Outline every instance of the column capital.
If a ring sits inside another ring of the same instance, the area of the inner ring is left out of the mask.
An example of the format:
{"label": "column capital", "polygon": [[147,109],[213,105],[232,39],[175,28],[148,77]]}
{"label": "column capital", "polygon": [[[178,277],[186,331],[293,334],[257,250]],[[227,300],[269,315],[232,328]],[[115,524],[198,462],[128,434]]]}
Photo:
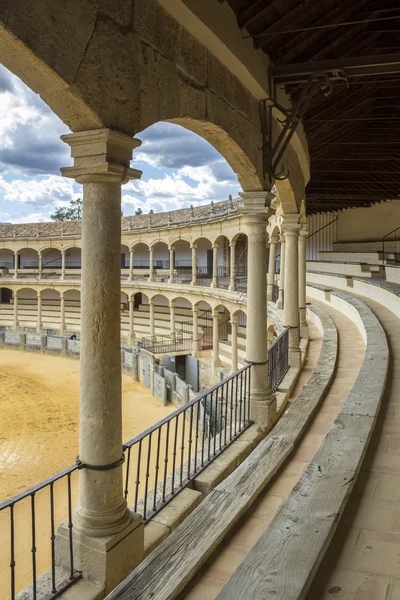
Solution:
{"label": "column capital", "polygon": [[196,305],[195,304],[192,308],[192,312],[194,313],[198,313],[199,311],[199,307]]}
{"label": "column capital", "polygon": [[299,232],[299,234],[301,238],[306,240],[309,234],[308,230],[306,225],[303,225]]}
{"label": "column capital", "polygon": [[136,169],[130,168],[130,161],[132,157],[132,151],[141,144],[140,140],[136,139],[124,134],[108,129],[100,129],[90,131],[78,132],[61,136],[61,139],[71,147],[71,155],[74,159],[74,166],[62,168],[61,172],[63,176],[75,179],[79,183],[104,182],[118,182],[125,183],[131,179],[140,179],[142,172]]}
{"label": "column capital", "polygon": [[301,224],[299,223],[300,215],[301,214],[295,213],[293,214],[287,214],[283,216],[282,222],[282,226],[285,230],[285,234],[293,232],[297,233],[301,228]]}
{"label": "column capital", "polygon": [[213,308],[212,310],[212,314],[213,318],[218,318],[219,316],[219,309],[217,308]]}
{"label": "column capital", "polygon": [[255,215],[259,216],[264,215],[266,219],[270,216],[271,212],[270,206],[272,201],[276,196],[269,191],[261,190],[256,191],[240,192],[239,194],[243,200],[243,206],[239,210],[240,213],[247,215]]}
{"label": "column capital", "polygon": [[270,245],[275,244],[277,244],[279,240],[279,235],[274,235],[276,234],[269,236],[269,243]]}
{"label": "column capital", "polygon": [[168,248],[170,252],[173,251],[175,251],[175,247],[174,245],[170,245]]}
{"label": "column capital", "polygon": [[229,245],[231,248],[236,246],[236,244],[237,240],[231,240],[233,241],[229,241]]}
{"label": "column capital", "polygon": [[191,249],[197,249],[197,244],[195,243],[191,243],[190,245]]}
{"label": "column capital", "polygon": [[214,248],[219,248],[219,243],[215,242],[214,241],[211,245],[211,246],[214,250]]}
{"label": "column capital", "polygon": [[171,299],[169,302],[169,306],[170,308],[174,308],[175,306],[175,299]]}
{"label": "column capital", "polygon": [[237,325],[238,321],[238,315],[234,314],[236,315],[231,315],[230,317],[230,321],[231,325]]}

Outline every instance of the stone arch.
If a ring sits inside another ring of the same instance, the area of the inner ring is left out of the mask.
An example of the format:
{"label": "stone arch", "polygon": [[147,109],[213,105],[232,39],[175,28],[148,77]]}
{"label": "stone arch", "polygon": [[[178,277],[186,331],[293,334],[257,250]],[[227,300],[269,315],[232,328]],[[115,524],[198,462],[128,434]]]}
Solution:
{"label": "stone arch", "polygon": [[212,247],[212,243],[210,239],[203,236],[201,236],[192,242],[197,246],[196,250],[197,278],[198,284],[204,286],[210,286],[212,281],[212,268],[213,264]]}
{"label": "stone arch", "polygon": [[40,249],[42,256],[42,269],[45,270],[53,269],[57,269],[61,268],[62,264],[62,258],[60,249],[56,247],[45,247]]}
{"label": "stone arch", "polygon": [[13,296],[13,289],[6,286],[0,286],[0,305],[3,304],[11,304],[11,303]]}
{"label": "stone arch", "polygon": [[18,250],[18,269],[38,269],[39,265],[39,258],[38,249],[32,247],[28,247],[24,246]]}
{"label": "stone arch", "polygon": [[193,305],[191,301],[187,298],[181,295],[176,295],[178,296],[174,296],[170,299],[175,302],[175,307],[178,308],[185,308],[192,309]]}
{"label": "stone arch", "polygon": [[168,243],[163,241],[158,240],[152,243],[151,247],[153,251],[153,263],[154,269],[159,270],[165,270],[169,269],[169,252]]}
{"label": "stone arch", "polygon": [[192,263],[191,252],[191,245],[188,240],[183,238],[178,238],[173,243],[169,244],[174,247],[174,268],[181,272],[189,271],[191,272]]}
{"label": "stone arch", "polygon": [[130,249],[128,245],[122,243],[121,246],[121,269],[124,269],[129,268],[130,253]]}
{"label": "stone arch", "polygon": [[132,245],[132,249],[134,253],[133,256],[133,268],[142,270],[143,268],[147,272],[149,268],[150,262],[149,263],[150,258],[149,247],[146,243],[142,241],[138,241]]}
{"label": "stone arch", "polygon": [[14,251],[10,249],[6,248],[0,248],[0,268],[13,269],[14,267]]}

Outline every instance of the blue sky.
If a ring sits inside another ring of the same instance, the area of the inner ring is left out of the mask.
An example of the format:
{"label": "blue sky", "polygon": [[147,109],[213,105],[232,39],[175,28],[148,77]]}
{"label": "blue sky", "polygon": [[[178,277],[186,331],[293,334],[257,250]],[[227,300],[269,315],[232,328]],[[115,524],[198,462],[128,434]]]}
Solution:
{"label": "blue sky", "polygon": [[[60,139],[60,135],[70,131],[54,114],[40,98],[4,67],[0,65],[0,222],[20,223],[46,221],[55,208],[67,205],[71,199],[81,196],[81,186],[61,177],[59,168],[71,164],[69,149]],[[151,208],[156,212],[175,209],[227,199],[229,194],[236,198],[240,189],[236,176],[221,155],[207,142],[195,134],[179,126],[167,123],[158,123],[137,135],[142,141],[142,146],[135,150],[132,166],[143,171],[142,180],[130,182],[123,187],[123,215],[132,215],[139,206],[147,213]]]}

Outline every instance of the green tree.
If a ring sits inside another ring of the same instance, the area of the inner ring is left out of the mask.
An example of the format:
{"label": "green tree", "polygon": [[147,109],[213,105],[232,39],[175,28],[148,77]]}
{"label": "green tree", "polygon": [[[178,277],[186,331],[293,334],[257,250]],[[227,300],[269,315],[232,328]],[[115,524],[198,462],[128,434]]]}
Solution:
{"label": "green tree", "polygon": [[140,207],[136,209],[135,214],[136,215],[142,215],[143,213],[142,207],[141,209]]}
{"label": "green tree", "polygon": [[83,204],[82,200],[83,199],[79,198],[75,200],[71,200],[69,206],[63,208],[59,208],[50,216],[53,221],[73,221],[82,220]]}

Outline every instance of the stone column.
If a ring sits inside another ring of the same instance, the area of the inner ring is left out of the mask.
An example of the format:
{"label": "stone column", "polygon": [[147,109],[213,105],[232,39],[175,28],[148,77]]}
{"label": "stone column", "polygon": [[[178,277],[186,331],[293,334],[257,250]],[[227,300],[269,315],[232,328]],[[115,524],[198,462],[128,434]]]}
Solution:
{"label": "stone column", "polygon": [[213,319],[213,349],[212,353],[213,359],[213,367],[220,367],[221,363],[219,356],[219,313],[218,309],[213,309],[212,313]]}
{"label": "stone column", "polygon": [[236,243],[237,242],[234,241],[230,242],[230,281],[229,290],[231,291],[235,291],[235,280],[236,274],[235,251]]}
{"label": "stone column", "polygon": [[151,248],[149,248],[149,276],[148,281],[150,282],[154,281],[154,250],[151,246]]}
{"label": "stone column", "polygon": [[251,417],[260,427],[265,428],[272,424],[276,417],[276,400],[269,387],[268,372],[267,314],[266,281],[266,225],[269,214],[269,205],[274,196],[270,193],[265,191],[242,192],[243,206],[242,211],[245,216],[245,223],[248,242],[247,328],[246,347],[246,362],[253,363],[251,370]]}
{"label": "stone column", "polygon": [[281,249],[280,254],[280,268],[279,291],[279,295],[277,304],[277,308],[282,309],[284,305],[284,290],[285,268],[285,237],[283,231],[280,236]]}
{"label": "stone column", "polygon": [[129,271],[128,280],[131,281],[133,280],[133,268],[134,254],[134,250],[132,249],[130,249],[129,256]]}
{"label": "stone column", "polygon": [[[123,494],[121,360],[120,356],[121,208],[121,185],[131,179],[139,179],[141,172],[130,168],[132,149],[141,143],[126,135],[107,129],[100,129],[61,136],[64,141],[71,146],[75,166],[62,169],[63,175],[74,179],[83,186],[81,309],[81,347],[80,424],[79,459],[85,467],[80,470],[79,485],[79,498],[73,516],[76,569],[84,571],[86,577],[101,586],[107,595],[143,558],[143,520],[129,510]],[[60,563],[68,562],[68,532],[65,526],[60,528]]]}
{"label": "stone column", "polygon": [[61,293],[60,294],[60,327],[59,334],[60,336],[64,336],[65,328],[65,301],[64,292],[63,292]]}
{"label": "stone column", "polygon": [[18,277],[18,264],[19,254],[20,253],[16,252],[14,254],[14,279],[17,279]]}
{"label": "stone column", "polygon": [[275,282],[275,264],[276,254],[277,236],[270,236],[270,245],[268,270],[267,287],[267,300],[271,302],[273,295],[273,286]]}
{"label": "stone column", "polygon": [[13,298],[14,296],[14,329],[16,330],[18,326],[18,291],[14,291]]}
{"label": "stone column", "polygon": [[43,261],[42,253],[40,250],[38,253],[38,262],[39,260],[38,267],[38,275],[39,279],[42,279],[42,275]]}
{"label": "stone column", "polygon": [[218,275],[218,245],[219,244],[216,243],[212,244],[213,254],[213,265],[212,278],[212,282],[211,286],[212,288],[216,288],[217,287]]}
{"label": "stone column", "polygon": [[171,337],[172,341],[175,341],[176,330],[175,319],[175,302],[174,300],[170,300],[170,323]]}
{"label": "stone column", "polygon": [[130,345],[132,345],[134,338],[135,340],[134,325],[134,296],[130,296],[132,297],[129,297],[129,329],[128,340]]}
{"label": "stone column", "polygon": [[306,316],[306,251],[308,232],[306,224],[303,224],[302,228],[299,233],[298,260],[299,268],[298,266],[299,284],[299,308],[300,330],[301,336],[305,338],[308,337],[308,326]]}
{"label": "stone column", "polygon": [[65,269],[66,255],[65,250],[61,250],[61,280],[65,280]]}
{"label": "stone column", "polygon": [[198,306],[194,306],[192,310],[193,314],[193,347],[192,356],[196,356],[200,349],[199,331],[198,326],[198,320],[199,310]]}
{"label": "stone column", "polygon": [[174,250],[175,250],[174,246],[171,246],[169,249],[169,283],[174,283]]}
{"label": "stone column", "polygon": [[41,292],[37,292],[37,320],[36,329],[37,333],[40,333],[42,326],[42,299]]}
{"label": "stone column", "polygon": [[283,325],[290,328],[289,335],[289,364],[292,366],[300,366],[300,354],[298,330],[299,320],[299,294],[298,271],[298,242],[300,225],[299,224],[299,214],[290,214],[284,216],[285,242],[286,246],[285,269],[285,299],[284,306]]}
{"label": "stone column", "polygon": [[150,306],[149,312],[150,336],[153,337],[155,336],[155,331],[154,312],[154,306],[153,301],[151,298],[149,301],[149,308]]}
{"label": "stone column", "polygon": [[192,275],[191,286],[196,286],[197,284],[197,245],[193,244],[191,250],[192,248]]}
{"label": "stone column", "polygon": [[231,315],[230,324],[231,322],[231,337],[232,367],[232,372],[236,372],[238,369],[238,345],[237,341],[238,323],[238,319],[237,315]]}

